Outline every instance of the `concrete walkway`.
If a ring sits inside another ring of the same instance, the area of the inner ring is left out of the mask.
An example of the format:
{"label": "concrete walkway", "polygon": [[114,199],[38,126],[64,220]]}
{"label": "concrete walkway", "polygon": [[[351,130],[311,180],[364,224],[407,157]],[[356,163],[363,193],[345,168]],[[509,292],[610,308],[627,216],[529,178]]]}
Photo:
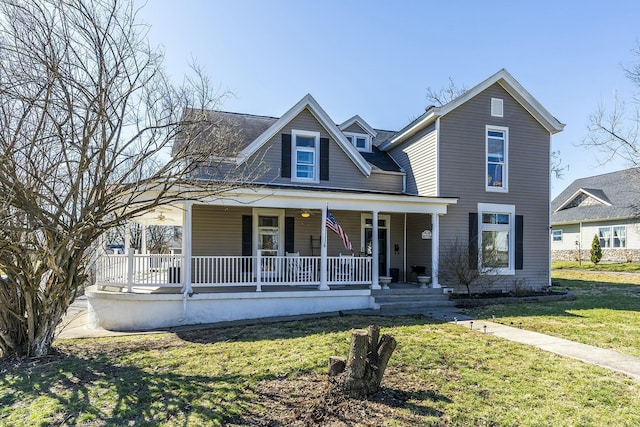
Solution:
{"label": "concrete walkway", "polygon": [[640,380],[640,358],[626,355],[618,352],[547,335],[489,321],[474,319],[459,312],[448,310],[442,310],[430,313],[431,317],[456,324],[462,327],[484,333],[488,333],[500,338],[532,346],[559,355],[579,360],[583,362],[599,366],[628,375],[636,380]]}
{"label": "concrete walkway", "polygon": [[[471,318],[455,308],[435,308],[428,311],[401,311],[383,314],[387,316],[393,316],[407,314],[421,314],[439,320],[456,324],[461,327],[475,330],[481,333],[488,333],[500,338],[536,347],[549,352],[613,370],[627,375],[640,381],[640,358],[633,357],[616,352],[547,335],[489,321]],[[87,319],[87,303],[85,297],[80,297],[72,305],[63,321],[57,339],[90,338],[155,333],[163,331],[143,332],[116,332],[103,329],[88,329],[86,325]],[[258,320],[262,323],[334,316],[342,314],[383,315],[378,310],[359,310],[354,312],[338,313],[324,313],[316,315],[294,316]],[[232,325],[256,323],[256,320],[245,320],[213,325],[190,325],[171,329],[171,331],[187,329],[199,329],[205,327],[223,327]]]}

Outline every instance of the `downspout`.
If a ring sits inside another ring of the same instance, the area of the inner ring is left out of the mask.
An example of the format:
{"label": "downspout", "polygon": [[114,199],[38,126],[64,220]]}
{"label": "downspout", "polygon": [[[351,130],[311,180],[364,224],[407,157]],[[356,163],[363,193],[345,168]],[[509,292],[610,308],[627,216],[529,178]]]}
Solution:
{"label": "downspout", "polygon": [[553,239],[552,223],[553,212],[551,212],[551,159],[553,155],[553,147],[551,147],[551,133],[549,133],[549,191],[547,194],[549,195],[547,203],[549,204],[549,237],[548,235],[549,243],[549,280],[547,284],[550,287],[547,289],[551,289],[551,263],[552,257],[551,255]]}
{"label": "downspout", "polygon": [[440,131],[440,119],[439,115],[436,119],[435,126],[436,139],[435,144],[435,167],[436,187],[436,191],[435,193],[436,197],[440,197],[440,186],[439,159],[439,155],[440,149],[439,151]]}

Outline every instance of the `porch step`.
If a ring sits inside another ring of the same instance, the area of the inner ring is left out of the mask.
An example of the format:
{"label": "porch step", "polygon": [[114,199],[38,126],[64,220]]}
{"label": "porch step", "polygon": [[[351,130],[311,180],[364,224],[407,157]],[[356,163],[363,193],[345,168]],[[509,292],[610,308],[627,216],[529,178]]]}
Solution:
{"label": "porch step", "polygon": [[455,302],[449,300],[448,295],[442,293],[442,289],[437,289],[429,288],[423,289],[416,287],[410,288],[400,288],[384,290],[376,290],[372,292],[376,302],[380,307],[380,312],[399,311],[424,311],[440,307],[455,307]]}

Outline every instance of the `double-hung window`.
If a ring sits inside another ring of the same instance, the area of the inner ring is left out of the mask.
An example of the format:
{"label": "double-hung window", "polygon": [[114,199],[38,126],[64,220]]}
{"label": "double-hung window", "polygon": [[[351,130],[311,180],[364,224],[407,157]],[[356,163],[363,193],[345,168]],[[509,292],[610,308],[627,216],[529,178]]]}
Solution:
{"label": "double-hung window", "polygon": [[317,132],[292,130],[292,169],[293,173],[292,180],[307,182],[319,182],[319,146],[320,134]]}
{"label": "double-hung window", "polygon": [[486,171],[487,175],[486,188],[487,191],[493,191],[506,192],[508,188],[507,185],[507,171],[508,167],[507,163],[508,155],[508,128],[495,126],[486,126]]}
{"label": "double-hung window", "polygon": [[563,230],[553,230],[552,233],[553,242],[562,242],[563,240]]}
{"label": "double-hung window", "polygon": [[609,226],[605,227],[598,227],[598,235],[600,242],[600,246],[603,248],[626,248],[626,226]]}
{"label": "double-hung window", "polygon": [[371,152],[371,139],[369,135],[356,133],[344,132],[345,136],[350,143],[355,146],[355,148],[362,152]]}
{"label": "double-hung window", "polygon": [[511,205],[483,204],[481,202],[478,206],[478,220],[479,258],[480,268],[487,273],[492,274],[514,274],[515,266],[515,206]]}

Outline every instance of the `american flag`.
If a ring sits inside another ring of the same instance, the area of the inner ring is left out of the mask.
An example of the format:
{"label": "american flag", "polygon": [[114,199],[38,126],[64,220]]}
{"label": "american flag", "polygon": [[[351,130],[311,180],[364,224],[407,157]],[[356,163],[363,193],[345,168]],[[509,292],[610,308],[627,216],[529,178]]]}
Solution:
{"label": "american flag", "polygon": [[344,247],[349,251],[353,251],[352,246],[347,234],[344,231],[335,218],[330,212],[327,207],[326,227],[333,231],[335,233],[342,239]]}

